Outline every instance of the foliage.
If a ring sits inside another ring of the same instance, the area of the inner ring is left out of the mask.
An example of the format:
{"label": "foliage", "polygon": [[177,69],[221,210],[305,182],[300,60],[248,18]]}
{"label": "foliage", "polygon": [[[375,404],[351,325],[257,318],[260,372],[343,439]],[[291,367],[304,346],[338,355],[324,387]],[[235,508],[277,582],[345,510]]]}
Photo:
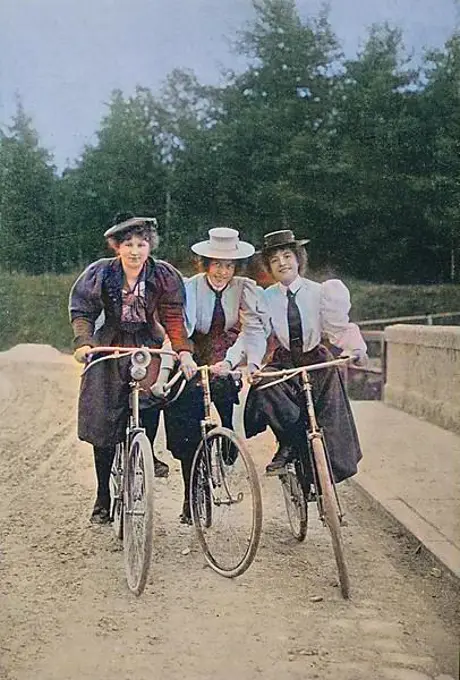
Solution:
{"label": "foliage", "polygon": [[0,251],[0,265],[12,271],[20,269],[30,273],[37,273],[56,270],[59,244],[55,238],[55,177],[48,153],[39,146],[38,136],[18,99],[16,115],[7,133],[0,133],[0,233],[2,244]]}
{"label": "foliage", "polygon": [[248,61],[243,73],[228,72],[221,87],[204,86],[189,69],[172,71],[158,95],[139,85],[133,97],[114,90],[93,146],[87,146],[79,159],[59,177],[20,106],[13,124],[0,140],[0,232],[7,247],[0,255],[3,267],[34,273],[78,269],[105,252],[102,234],[115,213],[128,210],[160,218],[161,256],[182,261],[189,255],[189,245],[215,224],[238,227],[244,237],[259,245],[265,232],[287,227],[311,239],[311,265],[376,282],[412,283],[459,282],[460,179],[460,36],[455,32],[441,49],[429,52],[416,69],[407,58],[399,29],[385,25],[372,27],[361,52],[352,59],[345,59],[324,11],[304,21],[299,17],[294,0],[254,0],[255,20],[239,34],[234,47]]}

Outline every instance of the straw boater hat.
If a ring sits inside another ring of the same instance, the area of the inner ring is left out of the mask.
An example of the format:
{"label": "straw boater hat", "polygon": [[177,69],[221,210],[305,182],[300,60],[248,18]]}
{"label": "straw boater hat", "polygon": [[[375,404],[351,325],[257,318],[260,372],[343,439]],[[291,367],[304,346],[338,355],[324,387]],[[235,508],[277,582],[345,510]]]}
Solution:
{"label": "straw boater hat", "polygon": [[199,242],[191,246],[191,250],[195,253],[203,257],[214,259],[223,259],[234,260],[248,258],[254,254],[255,248],[249,243],[239,240],[239,233],[236,229],[221,227],[209,229],[209,240]]}
{"label": "straw boater hat", "polygon": [[263,238],[263,247],[261,251],[257,251],[263,253],[271,250],[288,246],[300,246],[305,245],[311,241],[308,239],[296,239],[292,230],[287,229],[272,232],[265,234]]}
{"label": "straw boater hat", "polygon": [[157,230],[158,224],[157,219],[153,217],[134,217],[134,216],[112,226],[104,232],[104,237],[107,238],[116,234],[127,230],[137,226],[144,226],[149,227],[153,230]]}

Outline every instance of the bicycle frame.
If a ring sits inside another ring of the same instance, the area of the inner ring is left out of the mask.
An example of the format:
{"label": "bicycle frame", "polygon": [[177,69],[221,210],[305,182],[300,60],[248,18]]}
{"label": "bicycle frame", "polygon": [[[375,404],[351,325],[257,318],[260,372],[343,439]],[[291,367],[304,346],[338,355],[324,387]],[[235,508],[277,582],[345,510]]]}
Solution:
{"label": "bicycle frame", "polygon": [[[313,398],[313,389],[309,373],[317,370],[347,365],[352,361],[354,357],[345,357],[338,359],[295,368],[276,371],[259,372],[256,377],[272,377],[277,379],[256,388],[261,390],[291,379],[297,375],[301,375],[301,387],[306,408],[307,420],[307,433],[308,454],[313,476],[313,483],[316,493],[316,502],[320,519],[324,523],[324,513],[317,472],[313,444],[314,439],[321,439],[324,446],[329,473],[338,508],[340,521],[344,518],[332,471],[330,460],[327,449],[327,443],[323,431],[318,424]],[[301,468],[302,476],[302,483],[305,484],[305,464],[302,451],[298,457]]]}
{"label": "bicycle frame", "polygon": [[201,383],[203,390],[204,418],[200,421],[201,437],[205,453],[207,475],[211,482],[213,490],[223,484],[227,497],[226,502],[221,499],[220,504],[226,503],[231,504],[240,502],[241,498],[233,498],[219,466],[213,468],[209,446],[206,440],[206,435],[218,425],[213,419],[211,413],[211,407],[212,401],[211,394],[210,381],[211,367],[208,365],[203,365],[198,367]]}
{"label": "bicycle frame", "polygon": [[212,484],[213,489],[221,486],[223,481],[226,494],[228,498],[227,503],[239,502],[233,499],[220,469],[220,466],[215,466],[213,470],[210,450],[206,440],[206,435],[218,425],[213,420],[211,414],[211,407],[212,401],[211,397],[210,378],[209,378],[211,371],[209,365],[204,365],[197,368],[199,373],[203,390],[204,416],[200,423],[201,429],[201,436],[205,452],[205,458],[208,477]]}
{"label": "bicycle frame", "polygon": [[201,384],[203,389],[204,417],[200,422],[202,439],[204,438],[209,430],[216,425],[211,416],[211,407],[212,401],[211,396],[210,381],[209,377],[210,373],[210,367],[207,365],[203,365],[198,368],[198,372],[200,373]]}

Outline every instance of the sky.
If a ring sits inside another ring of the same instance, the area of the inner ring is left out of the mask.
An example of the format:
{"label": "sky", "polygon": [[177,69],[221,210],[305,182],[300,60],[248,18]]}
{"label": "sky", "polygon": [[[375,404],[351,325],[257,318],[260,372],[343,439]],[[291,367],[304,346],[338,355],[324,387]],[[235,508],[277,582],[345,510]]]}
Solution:
{"label": "sky", "polygon": [[[17,93],[40,136],[40,143],[53,154],[56,165],[61,168],[74,163],[86,143],[93,143],[112,90],[119,87],[128,97],[138,84],[157,91],[167,74],[174,68],[192,68],[202,83],[218,83],[224,67],[242,69],[245,63],[232,52],[230,41],[253,15],[252,0],[0,0],[0,127],[7,125],[15,111]],[[417,55],[426,47],[441,47],[457,25],[460,14],[456,0],[329,0],[331,24],[346,54],[351,57],[365,41],[368,27],[373,23],[387,21],[402,28],[406,47]],[[316,15],[322,0],[296,0],[301,17]]]}

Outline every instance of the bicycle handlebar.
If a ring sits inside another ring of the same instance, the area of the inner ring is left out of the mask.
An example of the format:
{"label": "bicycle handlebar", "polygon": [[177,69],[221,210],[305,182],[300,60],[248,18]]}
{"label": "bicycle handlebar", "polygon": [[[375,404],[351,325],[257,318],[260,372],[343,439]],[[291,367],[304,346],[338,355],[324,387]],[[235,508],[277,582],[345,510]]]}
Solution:
{"label": "bicycle handlebar", "polygon": [[178,357],[177,353],[171,350],[165,350],[161,348],[152,348],[144,346],[136,347],[103,346],[91,347],[91,350],[87,351],[86,356],[98,353],[111,353],[119,358],[119,354],[128,355],[140,350],[148,351],[151,355],[168,355],[176,358]]}
{"label": "bicycle handlebar", "polygon": [[90,362],[87,362],[82,374],[85,374],[90,368],[103,361],[119,359],[134,355],[137,352],[148,352],[149,354],[157,356],[162,355],[168,355],[177,358],[177,353],[170,350],[164,350],[160,348],[138,347],[101,346],[95,346],[85,353],[85,357],[88,359],[92,354],[107,354],[107,356],[102,356]]}
{"label": "bicycle handlebar", "polygon": [[[165,385],[165,392],[169,391],[174,384],[181,378],[183,378],[185,382],[185,377],[181,371],[178,371]],[[208,370],[211,374],[215,373],[212,370],[212,366],[205,364],[197,367],[197,373],[198,373],[204,370]],[[232,370],[226,375],[230,375],[236,378],[241,378],[242,374],[241,371],[236,370]]]}
{"label": "bicycle handlebar", "polygon": [[[160,348],[138,347],[102,346],[92,347],[86,354],[86,357],[96,354],[107,354],[108,356],[100,357],[92,362],[87,364],[83,372],[86,372],[89,368],[102,361],[113,359],[117,359],[124,358],[141,350],[149,352],[152,355],[162,355],[171,356],[178,360],[178,354],[170,350],[164,350]],[[185,384],[185,375],[179,370],[164,386],[165,398],[173,386],[182,378]],[[197,367],[197,372],[204,370],[208,370],[212,373],[212,367],[206,364]],[[229,375],[241,378],[241,372],[237,370],[229,371]],[[175,398],[176,399],[183,390],[186,385],[179,387],[179,391]]]}
{"label": "bicycle handlebar", "polygon": [[275,371],[264,371],[260,370],[250,375],[248,379],[250,383],[254,383],[254,381],[264,377],[273,378],[279,378],[256,388],[259,389],[264,389],[286,381],[299,374],[306,371],[307,373],[326,368],[331,368],[346,365],[358,359],[354,356],[349,356],[336,359],[309,365],[302,365],[302,366],[289,369],[283,369]]}

